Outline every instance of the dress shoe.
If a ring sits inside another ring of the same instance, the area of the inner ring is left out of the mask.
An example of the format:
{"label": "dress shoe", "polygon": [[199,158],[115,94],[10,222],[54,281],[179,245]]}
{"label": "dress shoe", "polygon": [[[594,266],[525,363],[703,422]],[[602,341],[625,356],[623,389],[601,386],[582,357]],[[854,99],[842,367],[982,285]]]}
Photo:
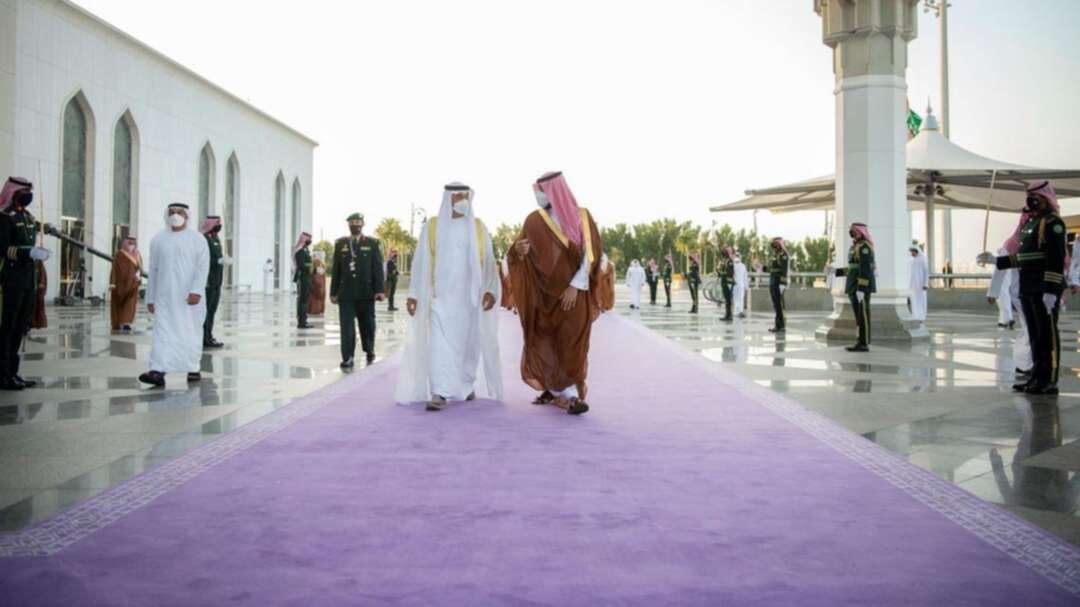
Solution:
{"label": "dress shoe", "polygon": [[297,327],[299,329],[309,329],[314,328],[314,326],[306,323],[302,324],[298,324]]}
{"label": "dress shoe", "polygon": [[354,357],[350,357],[344,361],[340,364],[340,368],[345,369],[350,369],[354,367]]}
{"label": "dress shoe", "polygon": [[869,350],[868,346],[864,344],[854,344],[856,345],[846,347],[845,350],[852,352],[868,352]]}
{"label": "dress shoe", "polygon": [[366,362],[369,366],[371,364],[375,361],[376,357],[377,356],[373,353],[367,353],[366,356]]}
{"label": "dress shoe", "polygon": [[1038,395],[1055,396],[1059,394],[1059,390],[1056,384],[1042,383],[1035,383],[1025,388],[1025,393],[1031,395]]}
{"label": "dress shoe", "polygon": [[785,328],[783,327],[772,327],[767,330],[771,333],[781,333],[785,332]]}
{"label": "dress shoe", "polygon": [[187,382],[192,383],[201,381],[201,373],[197,372],[191,372],[187,374]]}
{"label": "dress shoe", "polygon": [[8,377],[0,377],[0,390],[7,391],[20,391],[24,389],[24,386],[20,383],[16,382],[14,378]]}
{"label": "dress shoe", "polygon": [[1033,386],[1037,383],[1033,378],[1023,382],[1019,382],[1011,386],[1014,392],[1026,392],[1028,388]]}
{"label": "dress shoe", "polygon": [[1014,370],[1015,374],[1019,376],[1021,375],[1028,376],[1032,373],[1030,369],[1026,370],[1018,368]]}
{"label": "dress shoe", "polygon": [[428,411],[439,411],[443,410],[446,406],[447,401],[444,397],[437,395],[433,395],[432,399],[426,405],[425,409]]}
{"label": "dress shoe", "polygon": [[16,375],[12,378],[15,382],[21,384],[25,388],[31,388],[37,385],[38,382],[34,380],[29,380],[25,379],[18,375]]}
{"label": "dress shoe", "polygon": [[567,414],[572,415],[581,415],[589,411],[589,405],[577,398],[572,398],[568,407],[566,410]]}
{"label": "dress shoe", "polygon": [[149,371],[142,374],[138,378],[140,382],[152,385],[158,387],[165,387],[165,377],[163,373],[156,371]]}

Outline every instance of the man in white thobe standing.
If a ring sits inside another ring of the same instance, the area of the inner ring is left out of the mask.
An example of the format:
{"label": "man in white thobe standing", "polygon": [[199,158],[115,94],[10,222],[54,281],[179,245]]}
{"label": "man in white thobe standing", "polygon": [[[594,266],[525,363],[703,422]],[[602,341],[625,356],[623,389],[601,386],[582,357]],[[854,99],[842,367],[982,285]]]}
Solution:
{"label": "man in white thobe standing", "polygon": [[[991,278],[991,282],[987,293],[988,301],[992,304],[996,304],[999,312],[997,327],[1011,329],[1015,327],[1013,309],[1012,286],[1015,270],[993,268]],[[1003,248],[998,250],[998,255],[1008,255],[1007,251]]]}
{"label": "man in white thobe standing", "polygon": [[739,318],[745,318],[745,305],[746,293],[748,285],[748,268],[737,253],[734,259],[734,288],[733,286],[734,314]]}
{"label": "man in white thobe standing", "polygon": [[406,306],[410,317],[402,364],[395,396],[398,403],[426,402],[428,411],[442,411],[448,401],[475,400],[479,383],[484,389],[482,395],[493,400],[502,400],[501,366],[498,350],[497,315],[493,309],[500,294],[500,282],[490,236],[484,224],[475,218],[472,207],[473,191],[466,185],[455,182],[445,186],[439,215],[427,222],[421,232],[413,259],[409,292]]}
{"label": "man in white thobe standing", "polygon": [[912,259],[910,266],[910,279],[909,283],[912,317],[916,320],[925,322],[927,313],[927,300],[929,284],[929,269],[927,259],[925,255],[918,246],[913,244],[909,249]]}
{"label": "man in white thobe standing", "polygon": [[146,292],[147,309],[154,317],[149,371],[138,376],[141,382],[160,387],[165,386],[165,373],[186,372],[188,383],[201,380],[202,329],[206,314],[204,293],[208,275],[210,253],[206,238],[193,228],[188,218],[188,205],[175,203],[168,206],[166,212],[166,227],[151,240],[149,264],[149,281]]}
{"label": "man in white thobe standing", "polygon": [[630,292],[630,297],[631,301],[630,306],[631,309],[640,309],[641,295],[641,289],[646,279],[644,268],[640,264],[639,260],[636,259],[632,261],[624,279]]}

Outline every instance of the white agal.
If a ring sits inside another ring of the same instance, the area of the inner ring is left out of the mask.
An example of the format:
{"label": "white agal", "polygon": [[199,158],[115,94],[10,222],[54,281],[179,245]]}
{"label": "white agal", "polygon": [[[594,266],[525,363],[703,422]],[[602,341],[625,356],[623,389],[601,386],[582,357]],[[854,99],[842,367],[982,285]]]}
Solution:
{"label": "white agal", "polygon": [[[155,308],[150,363],[150,370],[166,373],[175,372],[196,372],[200,370],[203,324],[206,316],[205,287],[209,270],[209,249],[206,239],[189,225],[178,232],[167,226],[151,240],[149,264],[149,281],[145,300]],[[199,295],[199,303],[192,305],[187,302],[190,294]]]}
{"label": "white agal", "polygon": [[413,259],[408,297],[417,302],[415,313],[408,321],[407,334],[395,398],[401,404],[428,401],[434,394],[449,400],[462,400],[474,393],[479,397],[501,400],[503,391],[498,347],[497,308],[483,310],[484,296],[489,293],[497,303],[501,295],[500,282],[490,237],[486,228],[475,220],[471,203],[463,208],[465,215],[454,219],[451,213],[450,192],[444,192],[442,207],[435,224],[434,239],[430,233],[431,223],[424,224]]}

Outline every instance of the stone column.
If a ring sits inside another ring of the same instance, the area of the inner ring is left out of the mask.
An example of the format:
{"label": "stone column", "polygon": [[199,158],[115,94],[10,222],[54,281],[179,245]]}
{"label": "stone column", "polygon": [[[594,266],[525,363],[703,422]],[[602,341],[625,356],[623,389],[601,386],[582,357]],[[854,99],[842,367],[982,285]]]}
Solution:
{"label": "stone column", "polygon": [[15,101],[16,31],[18,0],[0,0],[0,180],[4,180],[15,171],[14,153],[15,129]]}
{"label": "stone column", "polygon": [[[823,18],[823,42],[833,49],[833,65],[836,82],[836,204],[835,237],[837,261],[845,265],[851,241],[847,231],[851,222],[866,222],[874,238],[877,269],[877,291],[871,299],[872,341],[910,341],[928,336],[924,327],[911,318],[907,308],[910,232],[906,191],[905,146],[907,44],[917,36],[917,0],[814,0],[815,11]],[[834,312],[816,334],[822,339],[854,341],[857,328],[841,280],[834,292]]]}

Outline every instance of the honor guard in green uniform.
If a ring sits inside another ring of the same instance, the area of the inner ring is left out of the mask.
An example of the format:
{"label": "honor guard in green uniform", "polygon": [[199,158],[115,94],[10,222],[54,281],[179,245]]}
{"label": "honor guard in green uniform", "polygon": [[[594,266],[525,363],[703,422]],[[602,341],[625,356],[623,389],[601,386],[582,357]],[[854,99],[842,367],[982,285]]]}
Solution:
{"label": "honor guard in green uniform", "polygon": [[786,328],[786,321],[784,295],[788,284],[789,256],[783,238],[777,237],[772,240],[771,246],[772,250],[769,265],[769,284],[770,296],[774,310],[775,317],[774,326],[768,330],[774,333],[784,332]]}
{"label": "honor guard in green uniform", "polygon": [[1056,191],[1048,181],[1041,181],[1027,188],[1026,206],[1016,233],[1006,244],[1008,255],[996,257],[987,252],[979,256],[979,261],[995,263],[998,269],[1018,268],[1020,303],[1030,340],[1033,365],[1029,380],[1013,385],[1014,391],[1037,395],[1057,395],[1061,353],[1058,319],[1068,268],[1066,264],[1066,227],[1060,215]]}
{"label": "honor guard in green uniform", "polygon": [[206,239],[209,250],[209,270],[205,289],[206,315],[204,322],[203,348],[221,348],[224,344],[213,337],[213,331],[216,312],[220,301],[224,272],[225,258],[222,244],[219,235],[222,228],[221,217],[212,215],[205,218],[200,227],[200,231]]}
{"label": "honor guard in green uniform", "polygon": [[382,258],[379,241],[363,235],[364,217],[358,212],[347,217],[350,235],[338,239],[335,243],[330,295],[332,303],[338,305],[341,330],[342,369],[353,368],[356,343],[356,328],[359,323],[361,342],[368,364],[374,361],[375,321],[375,302],[384,300],[384,279]]}
{"label": "honor guard in green uniform", "polygon": [[856,344],[845,349],[854,352],[866,352],[870,343],[870,295],[876,291],[874,252],[872,239],[866,225],[862,223],[852,223],[849,233],[853,241],[849,253],[848,265],[846,269],[838,271],[838,275],[845,276],[845,293],[849,296],[858,329],[858,335]]}
{"label": "honor guard in green uniform", "polygon": [[698,259],[694,253],[689,255],[690,263],[689,270],[687,276],[687,283],[690,293],[692,301],[692,307],[690,311],[691,314],[698,314],[698,293],[701,282],[700,267]]}
{"label": "honor guard in green uniform", "polygon": [[731,246],[726,246],[722,249],[717,269],[717,275],[720,281],[723,296],[725,303],[725,315],[721,320],[727,322],[733,322],[733,294],[735,278],[735,272],[734,251]]}
{"label": "honor guard in green uniform", "polygon": [[658,288],[660,277],[659,267],[655,259],[650,259],[646,265],[646,281],[649,287],[650,301],[650,305],[656,305]]}
{"label": "honor guard in green uniform", "polygon": [[0,312],[0,390],[21,390],[34,386],[37,382],[19,377],[20,356],[19,349],[23,339],[30,327],[37,287],[36,261],[46,261],[49,256],[49,250],[35,245],[35,233],[39,224],[27,210],[33,199],[33,184],[24,178],[10,177],[0,191],[0,288],[2,292],[2,308]]}
{"label": "honor guard in green uniform", "polygon": [[388,303],[388,311],[392,312],[397,310],[394,303],[399,273],[397,264],[398,254],[396,250],[390,250],[386,264],[386,292]]}
{"label": "honor guard in green uniform", "polygon": [[673,265],[672,256],[668,255],[666,258],[666,263],[663,270],[662,277],[665,292],[666,302],[665,307],[669,308],[672,307],[671,302],[671,291],[673,276]]}
{"label": "honor guard in green uniform", "polygon": [[294,271],[293,280],[297,285],[297,328],[302,329],[313,328],[307,321],[307,310],[311,291],[313,268],[313,259],[309,249],[312,239],[311,234],[302,231],[294,248]]}

